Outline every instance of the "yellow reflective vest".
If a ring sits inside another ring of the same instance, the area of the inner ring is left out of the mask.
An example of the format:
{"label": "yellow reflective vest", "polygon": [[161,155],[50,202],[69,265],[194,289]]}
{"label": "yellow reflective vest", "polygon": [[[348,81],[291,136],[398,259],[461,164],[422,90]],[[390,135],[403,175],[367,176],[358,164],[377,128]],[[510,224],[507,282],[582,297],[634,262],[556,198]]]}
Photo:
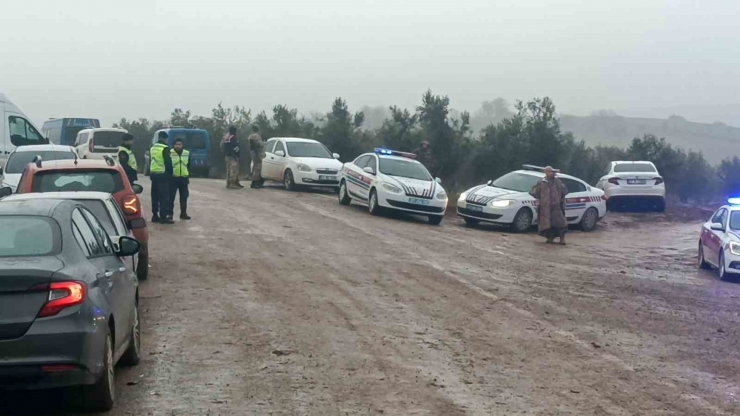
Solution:
{"label": "yellow reflective vest", "polygon": [[150,173],[157,174],[161,174],[165,173],[166,169],[163,152],[163,150],[168,147],[164,144],[160,143],[156,143],[151,147],[150,152]]}
{"label": "yellow reflective vest", "polygon": [[183,149],[182,154],[178,154],[175,149],[171,149],[171,156],[173,168],[173,177],[180,178],[189,178],[188,162],[189,164],[189,151]]}

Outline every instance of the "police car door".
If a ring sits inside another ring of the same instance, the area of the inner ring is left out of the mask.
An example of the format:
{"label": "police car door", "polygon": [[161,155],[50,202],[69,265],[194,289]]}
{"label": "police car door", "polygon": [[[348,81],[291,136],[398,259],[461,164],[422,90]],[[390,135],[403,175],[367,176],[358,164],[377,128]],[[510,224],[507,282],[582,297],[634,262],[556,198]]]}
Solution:
{"label": "police car door", "polygon": [[574,223],[579,222],[586,209],[589,199],[586,185],[579,181],[572,179],[571,178],[559,178],[569,191],[566,197],[565,215],[569,223]]}
{"label": "police car door", "polygon": [[362,155],[353,162],[345,165],[345,169],[343,175],[345,179],[347,189],[350,196],[356,199],[366,199],[366,192],[361,192],[365,185],[363,181],[364,175],[368,175],[363,170],[364,166],[368,163],[371,155]]}
{"label": "police car door", "polygon": [[[369,199],[370,188],[373,181],[375,181],[375,178],[378,172],[378,163],[377,156],[373,155],[369,155],[369,158],[362,169],[362,173],[363,177],[362,180],[363,184],[359,189],[360,194],[365,200]],[[367,167],[372,170],[372,173],[364,171]]]}

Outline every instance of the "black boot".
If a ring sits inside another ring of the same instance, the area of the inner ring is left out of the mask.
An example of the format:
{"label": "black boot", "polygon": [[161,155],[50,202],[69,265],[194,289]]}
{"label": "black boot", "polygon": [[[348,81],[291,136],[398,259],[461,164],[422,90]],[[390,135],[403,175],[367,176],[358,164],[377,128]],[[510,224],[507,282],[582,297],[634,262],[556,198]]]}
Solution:
{"label": "black boot", "polygon": [[183,220],[191,220],[191,217],[185,213],[181,213],[180,215],[180,219]]}

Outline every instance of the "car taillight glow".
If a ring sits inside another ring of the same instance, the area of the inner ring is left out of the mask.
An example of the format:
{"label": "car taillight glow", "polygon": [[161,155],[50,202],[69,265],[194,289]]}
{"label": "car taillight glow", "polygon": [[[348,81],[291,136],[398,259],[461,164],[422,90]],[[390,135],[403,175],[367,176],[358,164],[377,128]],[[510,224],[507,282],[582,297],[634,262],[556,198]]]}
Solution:
{"label": "car taillight glow", "polygon": [[140,213],[140,203],[138,197],[134,195],[130,195],[132,196],[127,196],[123,198],[123,210],[125,214],[133,215]]}
{"label": "car taillight glow", "polygon": [[654,179],[655,181],[655,185],[662,184],[664,181],[665,180],[661,177],[656,177]]}
{"label": "car taillight glow", "polygon": [[619,185],[619,182],[620,178],[611,178],[607,181],[610,183],[615,185]]}
{"label": "car taillight glow", "polygon": [[38,314],[39,318],[47,317],[56,315],[61,311],[66,308],[80,304],[84,302],[86,295],[86,290],[84,284],[77,282],[54,282],[49,285],[49,296],[47,302]]}

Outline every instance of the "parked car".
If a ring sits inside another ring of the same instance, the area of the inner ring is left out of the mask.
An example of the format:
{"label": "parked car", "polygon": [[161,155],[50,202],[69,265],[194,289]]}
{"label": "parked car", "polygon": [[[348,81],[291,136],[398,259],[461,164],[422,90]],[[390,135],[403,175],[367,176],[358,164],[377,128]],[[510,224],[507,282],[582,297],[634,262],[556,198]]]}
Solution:
{"label": "parked car", "polygon": [[77,158],[76,150],[70,146],[64,146],[49,144],[47,145],[34,145],[22,146],[14,149],[9,156],[5,168],[0,168],[0,187],[10,187],[14,193],[24,169],[38,157],[42,160],[51,163],[56,160],[73,160]]}
{"label": "parked car", "polygon": [[717,268],[720,280],[727,280],[732,277],[740,275],[740,198],[730,198],[727,205],[720,207],[709,220],[702,225],[698,246],[698,263],[700,268],[708,269],[712,267]]}
{"label": "parked car", "polygon": [[[144,190],[139,184],[130,184],[122,167],[109,156],[104,160],[60,160],[53,163],[48,163],[41,161],[27,165],[26,169],[21,178],[16,192],[20,194],[27,193],[50,192],[74,192],[89,191],[111,193],[123,212],[128,228],[132,230],[141,247],[138,258],[137,271],[140,280],[146,280],[148,276],[148,265],[149,253],[147,224],[142,212],[140,201],[137,195]],[[0,188],[0,198],[11,193],[9,188]]]}
{"label": "parked car", "polygon": [[[179,139],[183,141],[183,148],[190,152],[190,170],[191,176],[208,176],[210,169],[210,151],[211,147],[209,134],[206,130],[193,128],[179,127],[168,127],[168,128],[157,130],[152,139],[149,147],[157,143],[159,132],[163,131],[168,134],[167,146],[173,149],[175,140]],[[150,158],[149,149],[144,154],[144,173],[149,176]]]}
{"label": "parked car", "polygon": [[[111,194],[102,192],[44,192],[42,193],[28,193],[12,195],[2,199],[2,202],[17,201],[29,201],[45,199],[70,200],[78,202],[94,214],[103,226],[113,242],[115,247],[118,237],[125,236],[132,238],[136,238],[132,231],[127,226],[124,217],[124,215],[119,206]],[[136,270],[138,262],[138,252],[137,255],[126,259],[127,266],[131,266],[131,270]]]}
{"label": "parked car", "polygon": [[42,199],[31,201],[13,201],[0,203],[0,287],[0,390],[10,390],[81,386],[82,402],[87,409],[104,411],[112,408],[116,397],[114,376],[116,362],[135,366],[140,360],[140,325],[138,307],[138,285],[135,273],[121,261],[121,257],[134,256],[139,249],[139,242],[128,237],[120,237],[115,245],[94,215],[80,204],[72,201]]}
{"label": "parked car", "polygon": [[607,206],[609,210],[619,209],[630,204],[638,204],[661,212],[665,210],[665,197],[666,193],[664,180],[653,163],[648,161],[614,161],[609,164],[604,175],[598,182],[596,187],[604,191],[607,199]]}
{"label": "parked car", "polygon": [[119,147],[122,143],[122,136],[127,133],[127,130],[118,128],[90,128],[79,131],[75,140],[75,146],[79,155],[83,159],[104,159],[104,156],[117,157]]}
{"label": "parked car", "polygon": [[44,122],[42,126],[42,134],[53,144],[69,146],[74,146],[78,134],[82,129],[100,128],[100,120],[91,118],[51,118]]}
{"label": "parked car", "polygon": [[4,94],[0,93],[0,167],[4,167],[7,159],[9,155],[16,147],[28,145],[48,144],[49,140],[44,137],[25,114],[15,105]]}
{"label": "parked car", "polygon": [[298,138],[272,138],[266,142],[265,149],[266,156],[262,165],[262,175],[265,179],[282,182],[287,190],[296,190],[301,187],[326,187],[337,189],[339,184],[339,173],[343,164],[338,160],[339,154],[333,154],[321,143],[314,140]]}
{"label": "parked car", "polygon": [[[457,204],[457,214],[465,220],[467,225],[473,225],[484,222],[510,226],[515,232],[525,232],[537,223],[538,201],[528,193],[545,175],[541,168],[525,164],[523,169],[511,172],[487,183],[467,190],[460,195]],[[565,215],[569,224],[578,225],[585,231],[592,231],[596,226],[598,221],[606,215],[606,207],[603,191],[593,188],[580,179],[558,172],[557,176],[567,188]]]}
{"label": "parked car", "polygon": [[429,224],[436,225],[441,224],[448,202],[447,194],[438,178],[433,178],[424,165],[415,160],[415,154],[385,149],[375,149],[374,153],[369,153],[361,155],[353,161],[344,164],[341,172],[338,196],[340,205],[349,205],[354,200],[367,204],[370,215],[377,215],[383,210],[392,210],[427,216]]}

